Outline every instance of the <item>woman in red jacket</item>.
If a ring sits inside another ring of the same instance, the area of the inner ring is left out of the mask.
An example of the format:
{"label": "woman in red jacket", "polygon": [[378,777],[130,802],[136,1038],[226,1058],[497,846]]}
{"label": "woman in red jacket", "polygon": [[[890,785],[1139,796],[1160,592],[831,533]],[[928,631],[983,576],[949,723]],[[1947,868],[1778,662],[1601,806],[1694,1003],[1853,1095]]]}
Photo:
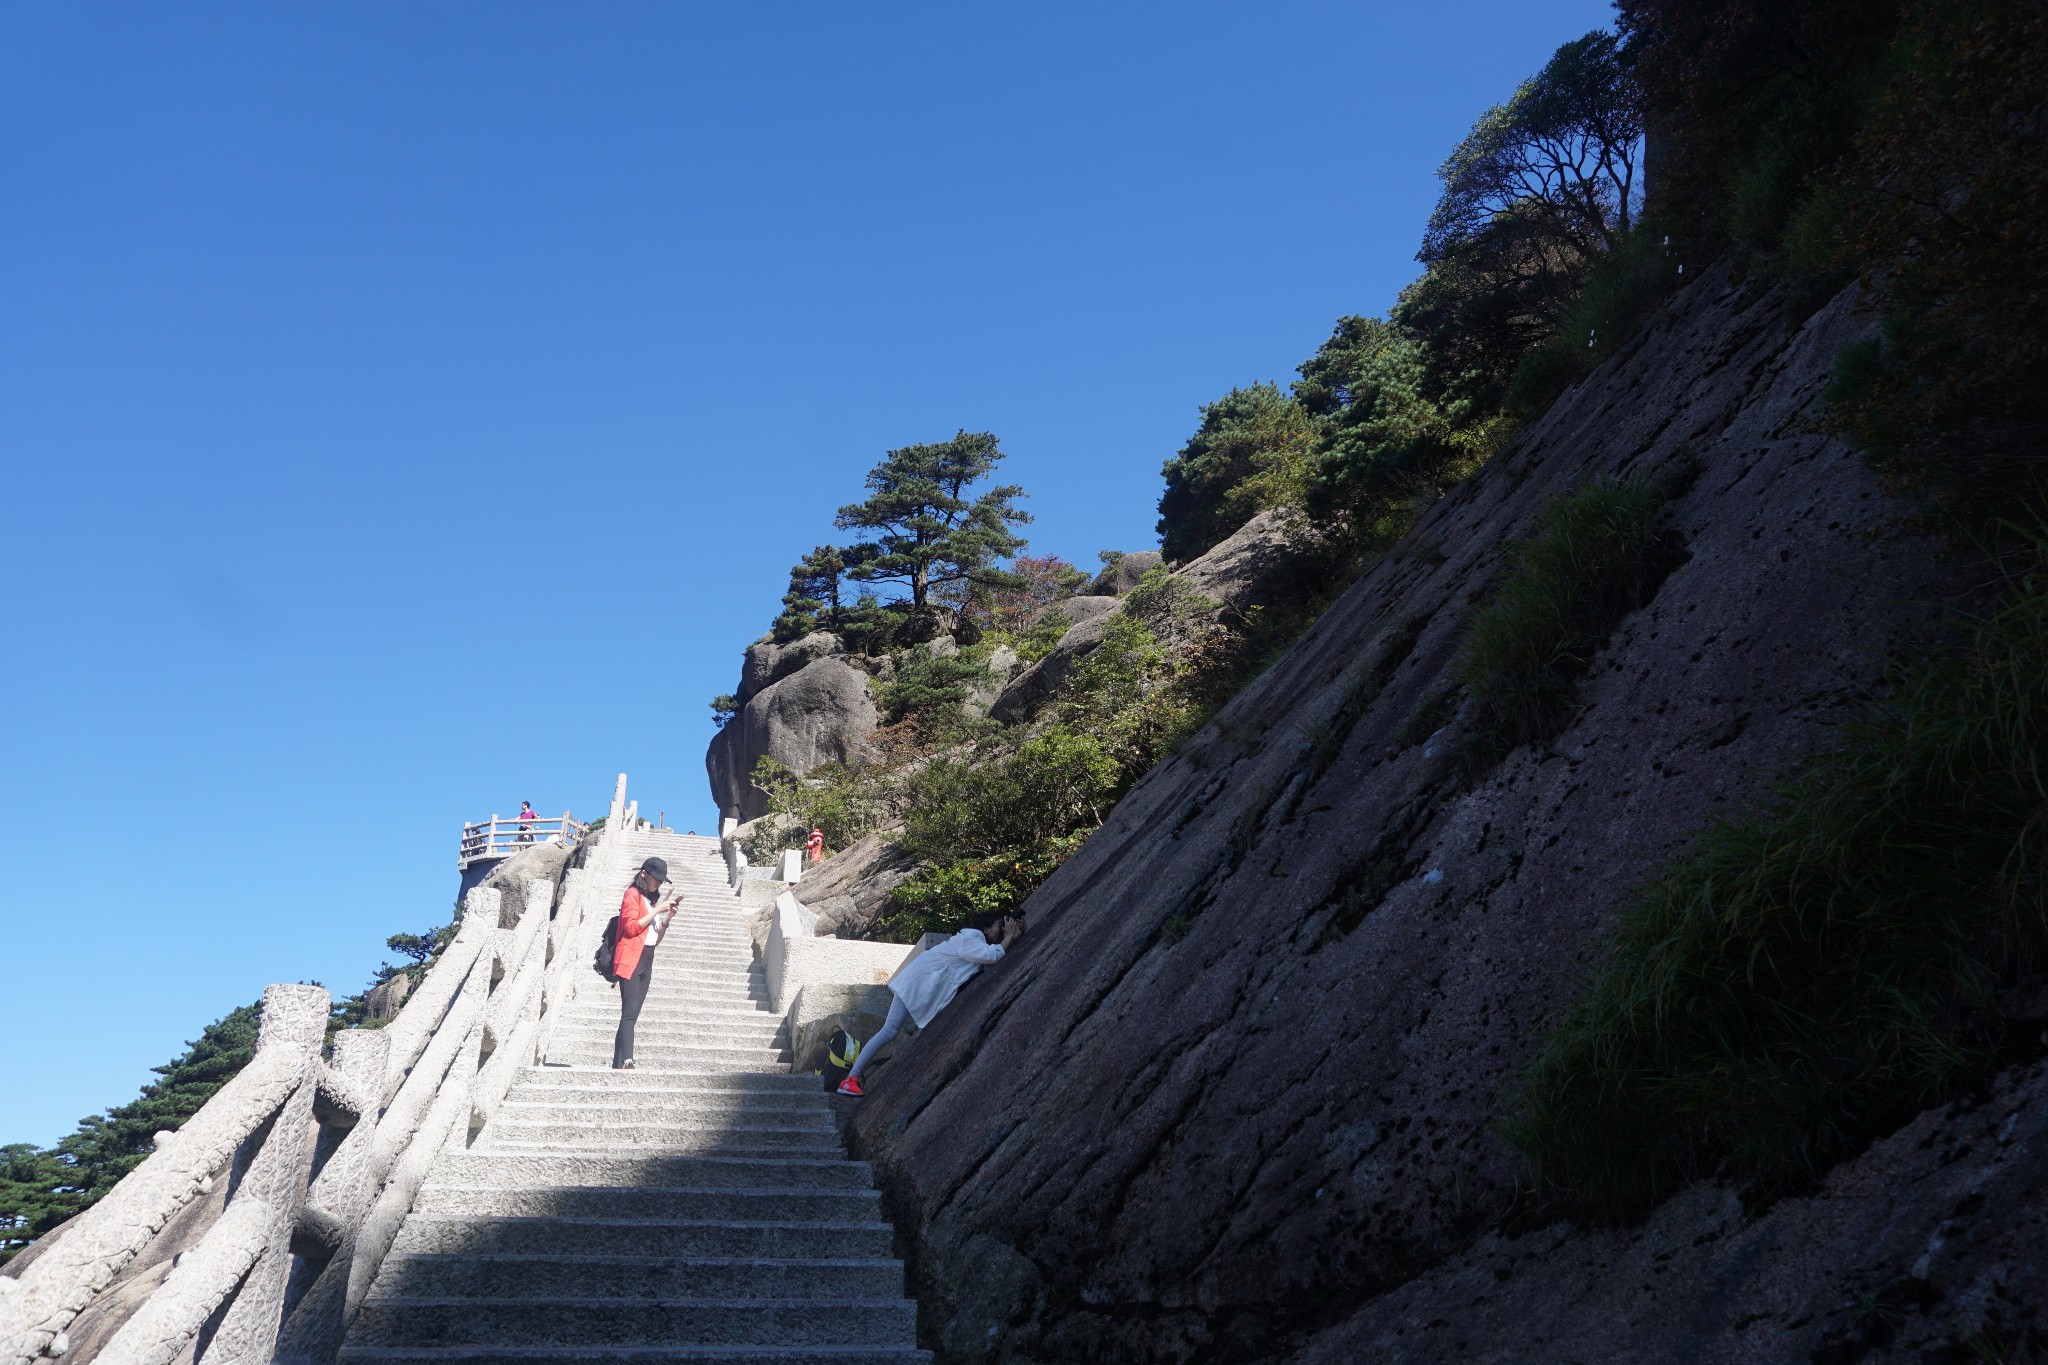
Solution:
{"label": "woman in red jacket", "polygon": [[660,902],[668,889],[666,862],[658,856],[647,859],[624,894],[619,914],[613,970],[620,987],[621,1019],[615,1039],[613,1069],[636,1069],[633,1052],[636,1021],[651,984],[653,949],[676,910]]}

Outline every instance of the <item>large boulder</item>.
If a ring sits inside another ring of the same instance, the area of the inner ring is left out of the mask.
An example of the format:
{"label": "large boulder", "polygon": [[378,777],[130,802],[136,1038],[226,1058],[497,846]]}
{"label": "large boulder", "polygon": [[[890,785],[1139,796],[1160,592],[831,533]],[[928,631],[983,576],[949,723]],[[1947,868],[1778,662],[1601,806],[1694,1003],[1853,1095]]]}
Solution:
{"label": "large boulder", "polygon": [[806,871],[794,890],[799,902],[815,914],[815,933],[847,938],[865,937],[896,887],[914,873],[922,864],[903,852],[882,833],[865,836]]}
{"label": "large boulder", "polygon": [[1240,610],[1281,600],[1293,580],[1297,556],[1293,543],[1298,514],[1290,509],[1271,509],[1257,514],[1231,535],[1175,571],[1175,577],[1193,591],[1220,604]]}
{"label": "large boulder", "polygon": [[771,637],[764,637],[745,651],[737,699],[743,704],[766,688],[821,658],[841,653],[844,647],[838,635],[821,631],[808,634],[792,642],[778,643]]}
{"label": "large boulder", "polygon": [[1102,612],[1071,626],[1047,655],[1021,672],[1003,688],[990,710],[996,720],[1009,724],[1028,720],[1056,695],[1082,660],[1100,646],[1114,612]]}
{"label": "large boulder", "polygon": [[857,763],[868,755],[868,741],[879,723],[867,676],[835,655],[816,658],[753,695],[712,741],[705,758],[712,791],[722,813],[750,821],[767,812],[767,797],[748,780],[755,764],[766,754],[800,776],[828,762]]}
{"label": "large boulder", "polygon": [[1091,595],[1116,597],[1125,594],[1132,590],[1149,570],[1163,563],[1161,553],[1154,551],[1124,552],[1107,563],[1090,585],[1088,591]]}

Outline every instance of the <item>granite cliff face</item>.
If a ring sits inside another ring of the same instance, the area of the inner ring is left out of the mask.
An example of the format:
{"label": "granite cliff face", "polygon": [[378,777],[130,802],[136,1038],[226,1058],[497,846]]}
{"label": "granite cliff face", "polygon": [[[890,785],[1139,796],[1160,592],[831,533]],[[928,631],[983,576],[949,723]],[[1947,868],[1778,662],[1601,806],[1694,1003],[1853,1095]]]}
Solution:
{"label": "granite cliff face", "polygon": [[[1515,1211],[1517,1164],[1495,1130],[1498,1091],[1573,992],[1576,970],[1620,903],[1714,818],[1757,794],[1768,774],[1824,745],[1877,678],[1882,657],[1931,628],[1928,603],[1960,595],[1938,547],[1909,531],[1905,509],[1813,421],[1836,349],[1864,328],[1845,296],[1791,331],[1778,305],[1711,271],[1498,459],[1439,503],[1278,662],[1120,804],[1104,827],[1028,901],[1029,934],[1007,963],[980,976],[899,1058],[877,1070],[849,1133],[882,1174],[899,1228],[911,1228],[928,1337],[952,1360],[1402,1359],[1669,1359],[1673,1315],[1752,1311],[1775,1323],[1769,1347],[1745,1355],[1736,1327],[1716,1359],[1800,1360],[1821,1347],[1834,1300],[1899,1275],[1957,1211],[1949,1180],[1867,1202],[1872,1187],[1921,1158],[1873,1151],[1864,1184],[1853,1174],[1752,1232],[1725,1192],[1686,1196],[1643,1232],[1598,1238],[1558,1229],[1484,1242]],[[1581,683],[1575,719],[1549,747],[1519,750],[1474,783],[1455,770],[1456,713],[1426,739],[1411,720],[1448,691],[1465,615],[1549,499],[1603,475],[1668,468],[1683,460],[1699,472],[1667,514],[1685,554],[1647,606],[1622,621]],[[2020,1144],[1998,1179],[2039,1238],[2041,1147]],[[1507,1311],[1475,1308],[1502,1266],[1531,1290]],[[1783,1254],[1797,1242],[1802,1272],[1781,1293],[1755,1259]],[[1691,1247],[1653,1299],[1663,1228]],[[1924,1120],[1965,1149],[1983,1116]],[[2039,1117],[2038,1078],[2012,1082],[2019,1109]],[[1532,1348],[1533,1330],[1572,1342],[1599,1320],[1591,1345]],[[1933,1324],[1946,1311],[1939,1286],[1909,1308]],[[1611,1270],[1644,1286],[1586,1282]]]}

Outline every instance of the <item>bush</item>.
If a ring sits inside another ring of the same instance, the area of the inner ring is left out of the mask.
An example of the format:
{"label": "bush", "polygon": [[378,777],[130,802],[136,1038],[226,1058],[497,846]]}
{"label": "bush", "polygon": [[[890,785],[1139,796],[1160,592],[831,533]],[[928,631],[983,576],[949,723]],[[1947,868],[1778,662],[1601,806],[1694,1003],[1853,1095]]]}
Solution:
{"label": "bush", "polygon": [[896,667],[893,678],[876,690],[887,723],[894,724],[915,717],[938,722],[958,715],[972,685],[987,676],[986,663],[958,655],[942,656],[921,645],[895,653]]}
{"label": "bush", "polygon": [[1892,697],[1848,730],[1844,747],[1793,772],[1761,813],[1715,826],[1695,851],[1635,899],[1606,943],[1588,987],[1522,1077],[1508,1131],[1552,1196],[1604,1213],[1633,1213],[1697,1176],[1732,1176],[1768,1193],[1800,1185],[1858,1146],[1995,1068],[2004,1027],[1993,996],[1999,986],[2041,981],[2048,938],[2048,852],[2040,819],[2048,783],[2048,587],[2025,582],[2005,609],[1974,627],[1966,648],[1894,672]]}
{"label": "bush", "polygon": [[1654,225],[1641,226],[1618,241],[1615,247],[1592,258],[1579,293],[1562,317],[1555,334],[1522,357],[1509,384],[1505,406],[1524,419],[1539,416],[1570,386],[1591,372],[1602,361],[1617,351],[1641,326],[1669,294],[1681,283],[1679,253],[1666,244],[1666,232]]}
{"label": "bush", "polygon": [[1493,761],[1521,744],[1546,740],[1563,728],[1575,705],[1577,679],[1621,618],[1646,602],[1674,562],[1674,549],[1658,532],[1662,509],[1679,486],[1676,478],[1656,479],[1602,480],[1550,501],[1534,536],[1508,548],[1508,569],[1502,583],[1471,616],[1457,674],[1475,703],[1471,744],[1479,761]]}
{"label": "bush", "polygon": [[1007,913],[1021,904],[1088,837],[1083,831],[1006,853],[923,869],[897,887],[877,927],[886,941],[913,942],[927,932],[953,933],[979,915]]}
{"label": "bush", "polygon": [[1095,737],[1053,729],[997,759],[936,758],[906,782],[900,846],[917,857],[939,864],[990,856],[1028,847],[1098,824],[1116,795],[1118,771],[1114,760]]}

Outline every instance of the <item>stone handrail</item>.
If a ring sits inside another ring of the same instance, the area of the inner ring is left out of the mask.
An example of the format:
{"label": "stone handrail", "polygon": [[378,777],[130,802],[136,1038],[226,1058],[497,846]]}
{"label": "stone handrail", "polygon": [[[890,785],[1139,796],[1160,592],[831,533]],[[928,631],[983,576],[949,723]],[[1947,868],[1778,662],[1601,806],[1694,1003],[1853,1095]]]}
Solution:
{"label": "stone handrail", "polygon": [[573,845],[588,833],[588,824],[576,821],[566,809],[560,817],[522,822],[516,817],[501,817],[494,813],[484,822],[464,823],[458,844],[458,871],[466,871],[473,863],[507,857],[535,844],[559,839],[562,843]]}
{"label": "stone handrail", "polygon": [[557,1010],[581,986],[600,921],[589,915],[590,887],[619,860],[618,839],[601,833],[585,842],[585,865],[566,874],[560,912],[549,880],[529,882],[516,923],[504,925],[500,892],[483,886],[469,891],[458,931],[395,1018],[385,1028],[340,1030],[322,1059],[330,996],[318,986],[275,985],[265,991],[254,1058],[154,1153],[72,1224],[16,1280],[0,1277],[0,1365],[24,1365],[68,1350],[67,1328],[179,1212],[227,1180],[223,1213],[97,1353],[106,1365],[164,1365],[189,1353],[194,1362],[332,1361],[433,1161],[445,1147],[467,1145],[493,1114],[520,1066],[540,1059]]}

